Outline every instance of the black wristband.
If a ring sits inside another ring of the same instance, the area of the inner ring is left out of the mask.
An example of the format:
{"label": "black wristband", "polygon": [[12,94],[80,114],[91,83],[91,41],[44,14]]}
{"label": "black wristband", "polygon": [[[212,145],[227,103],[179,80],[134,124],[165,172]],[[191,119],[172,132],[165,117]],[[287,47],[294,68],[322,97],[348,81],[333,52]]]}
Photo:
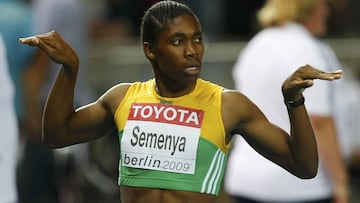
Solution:
{"label": "black wristband", "polygon": [[304,97],[300,97],[302,98],[296,101],[290,100],[285,100],[285,103],[288,109],[292,109],[297,107],[303,105],[305,101],[305,98]]}

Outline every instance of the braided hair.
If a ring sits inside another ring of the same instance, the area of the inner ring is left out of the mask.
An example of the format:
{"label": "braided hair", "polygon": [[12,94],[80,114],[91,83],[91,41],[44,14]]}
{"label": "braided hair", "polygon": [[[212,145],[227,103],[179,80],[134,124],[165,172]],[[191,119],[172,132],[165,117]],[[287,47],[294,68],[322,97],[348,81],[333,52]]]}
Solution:
{"label": "braided hair", "polygon": [[147,10],[144,15],[142,19],[140,34],[141,40],[142,43],[147,42],[152,44],[156,43],[158,36],[160,32],[165,26],[168,21],[169,20],[173,19],[182,15],[189,15],[193,16],[200,25],[199,19],[187,5],[174,1],[170,0],[161,1],[156,3]]}

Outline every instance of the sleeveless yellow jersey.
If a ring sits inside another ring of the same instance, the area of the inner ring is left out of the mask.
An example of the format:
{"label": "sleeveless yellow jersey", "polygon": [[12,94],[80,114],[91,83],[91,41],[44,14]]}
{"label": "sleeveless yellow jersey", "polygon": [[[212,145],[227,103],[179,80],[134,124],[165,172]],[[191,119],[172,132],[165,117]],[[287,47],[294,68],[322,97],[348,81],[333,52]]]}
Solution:
{"label": "sleeveless yellow jersey", "polygon": [[226,145],[224,128],[221,113],[221,96],[224,88],[198,78],[194,91],[186,95],[174,98],[166,98],[159,96],[155,90],[155,79],[144,82],[133,83],[128,90],[125,97],[119,106],[114,116],[117,127],[119,129],[120,151],[119,174],[119,185],[178,190],[197,192],[218,195],[227,160],[229,146]]}

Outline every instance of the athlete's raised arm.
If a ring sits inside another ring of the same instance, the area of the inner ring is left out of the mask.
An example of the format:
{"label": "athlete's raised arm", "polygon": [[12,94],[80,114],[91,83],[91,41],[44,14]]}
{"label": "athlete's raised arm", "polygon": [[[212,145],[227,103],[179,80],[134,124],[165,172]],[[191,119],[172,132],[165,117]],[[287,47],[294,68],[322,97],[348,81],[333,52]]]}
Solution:
{"label": "athlete's raised arm", "polygon": [[40,48],[44,52],[56,63],[61,64],[60,70],[49,94],[47,102],[45,106],[43,118],[43,140],[51,147],[60,147],[88,141],[95,139],[106,134],[110,131],[115,129],[112,114],[107,102],[110,98],[114,96],[113,92],[117,90],[121,92],[123,88],[119,87],[107,92],[97,101],[76,110],[74,108],[74,89],[77,77],[79,65],[78,56],[72,48],[57,32],[52,31],[47,33],[19,39],[20,43]]}
{"label": "athlete's raised arm", "polygon": [[[232,134],[241,134],[253,148],[265,157],[281,166],[293,174],[301,178],[311,178],[315,176],[317,172],[318,162],[318,155],[316,142],[314,134],[304,103],[304,99],[302,92],[305,88],[312,87],[314,79],[329,80],[335,80],[341,78],[342,72],[338,71],[328,73],[316,69],[307,65],[300,68],[295,72],[283,83],[282,90],[285,102],[287,106],[291,129],[289,135],[283,130],[269,122],[260,109],[245,96],[235,91],[225,92],[223,100],[223,116],[225,123],[225,128],[230,128]],[[237,106],[240,108],[235,108]]]}

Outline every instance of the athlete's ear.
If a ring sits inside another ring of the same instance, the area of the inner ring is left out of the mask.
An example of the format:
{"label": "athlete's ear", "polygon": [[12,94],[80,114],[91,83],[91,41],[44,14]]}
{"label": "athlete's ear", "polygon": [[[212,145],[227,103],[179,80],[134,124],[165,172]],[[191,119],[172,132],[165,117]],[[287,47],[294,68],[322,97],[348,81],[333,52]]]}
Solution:
{"label": "athlete's ear", "polygon": [[148,42],[144,42],[143,44],[143,48],[145,56],[150,60],[154,60],[156,56],[152,45]]}

